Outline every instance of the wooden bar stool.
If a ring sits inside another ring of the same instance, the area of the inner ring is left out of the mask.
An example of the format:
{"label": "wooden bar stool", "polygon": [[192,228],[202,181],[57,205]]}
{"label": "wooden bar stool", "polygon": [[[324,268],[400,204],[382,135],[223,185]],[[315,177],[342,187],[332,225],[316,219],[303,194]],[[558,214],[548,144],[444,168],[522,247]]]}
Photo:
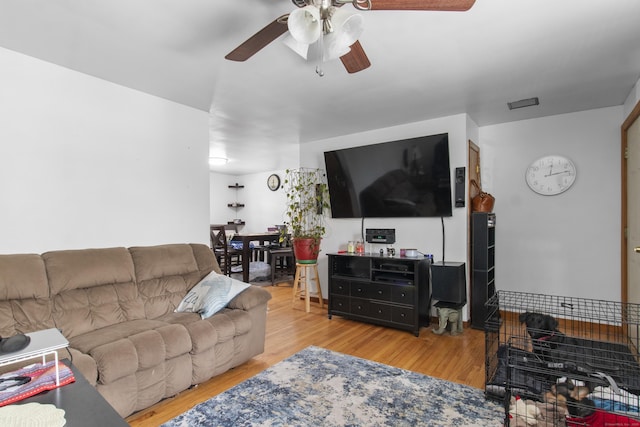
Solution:
{"label": "wooden bar stool", "polygon": [[[305,301],[305,311],[310,313],[310,295],[309,286],[311,281],[315,279],[316,289],[316,294],[319,300],[319,304],[320,308],[323,308],[323,300],[317,267],[317,263],[310,264],[296,263],[296,270],[293,287],[293,304],[295,307],[296,300],[304,295]],[[312,269],[313,277],[309,276],[309,270]]]}

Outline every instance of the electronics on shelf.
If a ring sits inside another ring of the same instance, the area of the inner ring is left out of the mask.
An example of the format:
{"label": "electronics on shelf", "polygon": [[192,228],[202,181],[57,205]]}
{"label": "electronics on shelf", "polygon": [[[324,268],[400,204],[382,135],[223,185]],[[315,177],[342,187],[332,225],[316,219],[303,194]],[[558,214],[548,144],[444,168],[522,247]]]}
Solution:
{"label": "electronics on shelf", "polygon": [[396,240],[395,233],[395,229],[366,229],[366,242],[369,243],[394,244]]}

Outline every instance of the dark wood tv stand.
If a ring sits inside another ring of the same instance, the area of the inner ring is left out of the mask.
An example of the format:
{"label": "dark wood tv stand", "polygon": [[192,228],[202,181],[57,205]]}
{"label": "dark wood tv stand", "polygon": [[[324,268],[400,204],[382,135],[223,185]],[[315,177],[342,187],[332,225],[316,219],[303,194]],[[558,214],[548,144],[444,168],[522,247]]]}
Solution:
{"label": "dark wood tv stand", "polygon": [[430,325],[429,259],[423,258],[391,257],[374,254],[341,254],[329,254],[328,314],[329,320],[334,315],[361,321],[412,331],[415,336],[419,335],[420,327]]}

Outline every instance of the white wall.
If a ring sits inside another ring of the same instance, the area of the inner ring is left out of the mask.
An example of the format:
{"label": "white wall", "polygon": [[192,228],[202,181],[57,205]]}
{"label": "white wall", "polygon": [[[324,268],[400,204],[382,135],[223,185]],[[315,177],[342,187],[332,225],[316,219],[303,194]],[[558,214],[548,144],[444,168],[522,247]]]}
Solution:
{"label": "white wall", "polygon": [[208,114],[39,60],[0,48],[0,245],[0,253],[41,252],[58,249],[144,245],[180,242],[208,242],[209,207],[208,172]]}
{"label": "white wall", "polygon": [[[496,287],[500,289],[611,300],[620,300],[620,170],[620,126],[623,120],[623,107],[619,106],[537,119],[480,127],[480,144],[483,188],[496,196],[495,212],[497,216],[496,237]],[[577,170],[577,178],[573,186],[565,193],[555,196],[541,196],[528,189],[524,177],[527,166],[534,160],[548,154],[559,154],[572,158]]]}
{"label": "white wall", "polygon": [[[285,170],[275,170],[273,171],[237,176],[211,172],[210,177],[211,199],[211,214],[210,219],[212,224],[223,224],[236,218],[242,219],[246,224],[239,230],[244,232],[253,233],[266,232],[268,227],[272,227],[277,224],[283,224],[286,198],[282,188],[272,192],[267,186],[267,177],[273,173],[278,174],[283,182],[285,174]],[[226,206],[234,202],[242,203],[246,206],[235,210]],[[228,188],[229,185],[233,185],[237,183],[245,187],[238,190]],[[289,166],[295,168],[297,164]]]}
{"label": "white wall", "polygon": [[236,214],[234,210],[227,207],[227,203],[233,203],[236,199],[236,191],[228,188],[229,185],[233,185],[242,181],[242,177],[240,177],[213,172],[210,171],[209,176],[210,200],[210,224],[224,224],[234,219]]}

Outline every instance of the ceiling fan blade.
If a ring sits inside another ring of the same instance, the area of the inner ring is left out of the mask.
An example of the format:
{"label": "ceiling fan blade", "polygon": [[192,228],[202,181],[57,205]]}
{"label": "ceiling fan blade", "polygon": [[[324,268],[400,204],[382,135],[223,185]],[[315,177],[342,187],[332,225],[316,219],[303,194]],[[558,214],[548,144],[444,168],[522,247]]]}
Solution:
{"label": "ceiling fan blade", "polygon": [[286,19],[288,15],[283,15],[266,26],[225,56],[226,59],[236,61],[245,61],[273,41],[283,34],[288,30]]}
{"label": "ceiling fan blade", "polygon": [[470,9],[474,4],[476,0],[371,0],[371,10],[421,10],[425,11],[429,10],[442,11],[465,11]]}
{"label": "ceiling fan blade", "polygon": [[340,57],[343,64],[348,73],[355,73],[363,70],[369,67],[371,64],[361,45],[359,41],[357,41],[349,47],[351,48],[350,52]]}

